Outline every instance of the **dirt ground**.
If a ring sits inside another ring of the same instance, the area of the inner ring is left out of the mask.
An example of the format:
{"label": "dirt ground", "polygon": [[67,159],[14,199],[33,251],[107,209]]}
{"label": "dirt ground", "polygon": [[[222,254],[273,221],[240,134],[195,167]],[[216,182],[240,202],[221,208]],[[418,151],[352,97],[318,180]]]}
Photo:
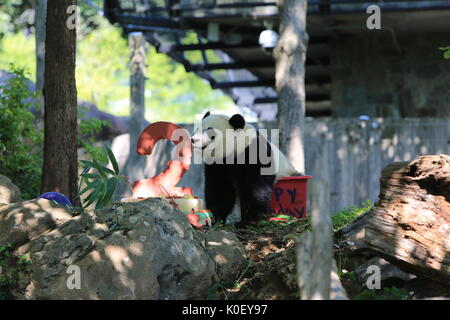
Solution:
{"label": "dirt ground", "polygon": [[308,222],[306,220],[288,223],[270,222],[263,226],[232,230],[243,244],[248,258],[248,262],[244,269],[238,274],[234,283],[230,284],[224,284],[219,293],[218,299],[248,299],[279,300],[298,299],[298,290],[296,274],[296,264],[295,237],[298,236],[308,228]]}
{"label": "dirt ground", "polygon": [[[210,299],[245,300],[251,299],[262,300],[299,300],[299,293],[297,281],[295,240],[307,230],[311,230],[309,221],[304,219],[285,223],[275,222],[268,222],[262,226],[241,228],[224,227],[235,234],[244,246],[248,260],[247,264],[237,274],[234,283],[221,283],[214,287],[209,297]],[[450,296],[449,289],[438,286],[420,278],[415,279],[407,283],[383,283],[384,287],[395,287],[391,291],[374,293],[368,292],[361,293],[361,289],[353,278],[343,275],[341,281],[350,298],[357,299],[419,299],[438,296]],[[335,243],[335,255],[340,253]],[[347,263],[337,260],[338,264],[344,263],[343,268]]]}

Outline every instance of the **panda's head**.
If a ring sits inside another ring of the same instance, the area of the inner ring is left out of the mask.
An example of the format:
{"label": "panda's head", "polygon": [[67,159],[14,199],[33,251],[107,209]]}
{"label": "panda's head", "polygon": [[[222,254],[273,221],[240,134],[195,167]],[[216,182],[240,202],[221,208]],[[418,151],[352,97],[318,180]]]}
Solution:
{"label": "panda's head", "polygon": [[191,139],[193,148],[196,154],[201,154],[206,161],[213,159],[222,159],[233,154],[237,155],[243,152],[256,137],[256,131],[254,127],[246,122],[242,115],[236,114],[231,117],[220,114],[212,114],[208,111],[199,122],[195,124]]}

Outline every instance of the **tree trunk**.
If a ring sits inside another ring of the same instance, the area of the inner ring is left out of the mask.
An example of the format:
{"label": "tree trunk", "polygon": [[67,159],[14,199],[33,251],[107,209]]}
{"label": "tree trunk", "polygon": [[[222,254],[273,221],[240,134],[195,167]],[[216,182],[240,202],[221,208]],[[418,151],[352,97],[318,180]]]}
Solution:
{"label": "tree trunk", "polygon": [[394,163],[384,169],[381,178],[380,200],[373,209],[338,232],[337,236],[351,245],[350,249],[356,253],[372,252],[407,271],[450,285],[450,155],[430,155],[420,157],[416,160],[410,162]]}
{"label": "tree trunk", "polygon": [[44,84],[44,77],[45,55],[45,29],[47,9],[47,0],[35,0],[35,29],[36,51],[36,90],[42,93]]}
{"label": "tree trunk", "polygon": [[77,160],[77,98],[75,78],[76,42],[76,28],[68,26],[67,22],[70,17],[67,12],[68,7],[76,4],[76,0],[49,0],[47,7],[46,38],[45,43],[45,82],[44,86],[45,114],[44,118],[45,124],[44,158],[42,192],[54,191],[60,192],[68,196],[74,205],[79,205],[79,201],[75,199],[77,192],[78,165]]}
{"label": "tree trunk", "polygon": [[306,30],[306,24],[307,0],[277,0],[280,13],[280,26],[279,30],[280,38],[274,51],[274,55],[276,62],[276,88],[278,96],[278,112],[277,117],[280,130],[280,150],[285,153],[298,172],[304,173],[305,169],[304,164],[304,140],[305,94],[304,78],[305,74],[305,65],[308,37]]}
{"label": "tree trunk", "polygon": [[[146,58],[146,51],[145,47],[146,41],[142,32],[134,32],[129,34],[130,62],[130,118],[129,120],[130,136],[129,155],[125,164],[123,173],[127,175],[131,183],[145,178],[145,171],[146,160],[144,156],[137,154],[136,149],[138,139],[144,128],[145,112],[145,80]],[[122,184],[118,190],[121,195],[125,194],[129,190]]]}

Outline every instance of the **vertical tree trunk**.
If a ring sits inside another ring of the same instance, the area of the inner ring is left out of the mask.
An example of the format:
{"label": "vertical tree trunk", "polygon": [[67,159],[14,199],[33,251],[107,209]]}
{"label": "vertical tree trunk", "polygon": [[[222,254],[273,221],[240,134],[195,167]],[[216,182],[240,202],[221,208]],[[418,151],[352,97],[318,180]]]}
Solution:
{"label": "vertical tree trunk", "polygon": [[297,171],[304,174],[304,141],[305,93],[304,79],[305,73],[305,65],[308,37],[306,30],[306,22],[307,0],[277,0],[280,14],[280,26],[279,31],[280,37],[277,45],[274,51],[274,55],[276,62],[276,88],[278,96],[278,113],[277,117],[280,130],[280,150],[285,153],[294,166]]}
{"label": "vertical tree trunk", "polygon": [[145,106],[145,73],[146,61],[145,38],[141,32],[134,32],[129,34],[129,45],[131,54],[130,59],[130,117],[129,121],[130,135],[130,152],[125,167],[125,171],[131,182],[146,178],[145,177],[145,157],[141,156],[136,153],[136,146],[138,138],[144,128]]}
{"label": "vertical tree trunk", "polygon": [[49,0],[47,6],[47,19],[46,24],[44,89],[45,111],[45,129],[43,177],[42,192],[54,191],[60,192],[68,196],[75,206],[80,202],[76,201],[78,168],[77,157],[77,96],[75,78],[76,42],[76,28],[68,26],[67,22],[70,17],[67,11],[69,7],[76,4],[76,0]]}
{"label": "vertical tree trunk", "polygon": [[35,0],[35,29],[36,51],[36,91],[43,92],[44,80],[45,53],[45,29],[47,10],[47,0]]}

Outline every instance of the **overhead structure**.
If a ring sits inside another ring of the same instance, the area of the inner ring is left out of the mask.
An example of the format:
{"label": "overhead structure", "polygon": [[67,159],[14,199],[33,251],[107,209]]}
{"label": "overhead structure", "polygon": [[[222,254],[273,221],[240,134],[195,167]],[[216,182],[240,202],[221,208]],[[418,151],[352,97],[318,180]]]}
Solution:
{"label": "overhead structure", "polygon": [[[278,31],[279,17],[276,1],[251,0],[104,0],[104,13],[111,23],[118,23],[127,33],[138,31],[143,32],[147,41],[153,45],[159,52],[166,54],[176,61],[183,64],[186,70],[194,72],[209,82],[213,88],[220,89],[230,96],[239,106],[248,107],[259,115],[276,113],[275,66],[271,48],[263,48],[259,42],[260,34],[266,30]],[[398,21],[398,14],[417,11],[422,15],[427,11],[436,12],[443,9],[450,10],[450,1],[444,0],[425,1],[421,0],[386,0],[382,1],[346,0],[309,0],[307,29],[309,37],[305,82],[306,88],[306,114],[310,116],[331,115],[331,89],[332,73],[330,69],[330,46],[336,37],[349,32],[354,33],[366,31],[367,7],[376,3],[389,21]]]}

